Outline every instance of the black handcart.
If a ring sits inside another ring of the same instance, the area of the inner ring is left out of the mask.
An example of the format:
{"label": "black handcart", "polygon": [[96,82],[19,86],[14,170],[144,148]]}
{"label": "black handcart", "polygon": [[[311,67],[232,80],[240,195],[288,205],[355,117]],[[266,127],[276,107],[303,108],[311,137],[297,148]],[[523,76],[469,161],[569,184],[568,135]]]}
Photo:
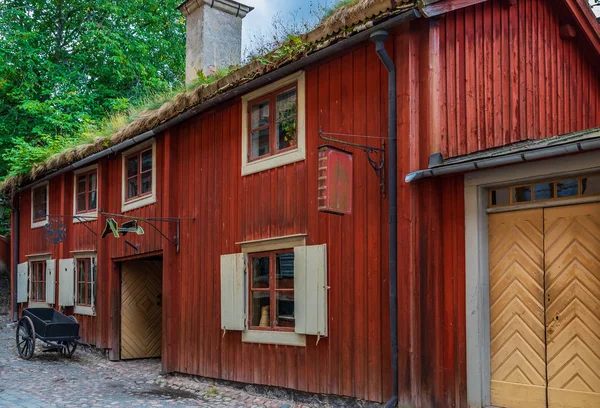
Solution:
{"label": "black handcart", "polygon": [[43,349],[44,352],[59,352],[62,356],[71,357],[75,351],[78,344],[84,344],[79,341],[79,324],[74,316],[67,316],[51,308],[27,308],[23,310],[22,315],[17,324],[16,339],[17,350],[20,357],[24,359],[28,360],[34,355],[36,338],[46,344],[47,348]]}

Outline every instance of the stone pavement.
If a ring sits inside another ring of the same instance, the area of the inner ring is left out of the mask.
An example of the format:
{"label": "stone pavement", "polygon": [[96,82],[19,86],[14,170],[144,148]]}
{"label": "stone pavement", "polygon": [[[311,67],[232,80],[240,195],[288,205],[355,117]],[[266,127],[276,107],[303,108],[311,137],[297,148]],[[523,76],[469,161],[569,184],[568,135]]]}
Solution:
{"label": "stone pavement", "polygon": [[27,408],[50,407],[215,407],[287,408],[315,406],[297,404],[251,393],[196,377],[160,374],[160,361],[157,359],[111,362],[94,353],[78,349],[70,360],[55,353],[42,353],[39,344],[33,359],[26,361],[19,358],[15,346],[15,327],[7,327],[6,317],[0,316],[0,408],[23,407]]}

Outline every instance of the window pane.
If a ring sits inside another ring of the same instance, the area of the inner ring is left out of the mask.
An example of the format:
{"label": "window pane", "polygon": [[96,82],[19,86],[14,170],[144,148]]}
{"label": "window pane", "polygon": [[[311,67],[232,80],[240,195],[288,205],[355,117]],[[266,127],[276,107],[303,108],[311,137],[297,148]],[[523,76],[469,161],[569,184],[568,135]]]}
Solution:
{"label": "window pane", "polygon": [[595,175],[593,176],[589,176],[582,179],[582,195],[593,195],[600,194],[600,175]]}
{"label": "window pane", "polygon": [[89,177],[89,190],[97,190],[97,175],[96,173],[92,173]]}
{"label": "window pane", "polygon": [[43,291],[43,285],[38,282],[37,287],[37,299],[38,301],[42,301],[45,299]]}
{"label": "window pane", "polygon": [[95,191],[93,191],[89,193],[89,201],[88,208],[89,210],[93,210],[97,208],[97,192]]}
{"label": "window pane", "polygon": [[85,269],[83,263],[84,262],[79,261],[78,264],[78,282],[85,282],[86,279],[85,274]]}
{"label": "window pane", "polygon": [[87,286],[83,283],[80,283],[78,286],[77,303],[80,304],[85,304],[85,286]]}
{"label": "window pane", "polygon": [[91,284],[87,284],[87,302],[85,303],[90,304],[92,297],[92,286]]}
{"label": "window pane", "polygon": [[127,196],[128,198],[135,197],[138,195],[137,181],[137,178],[133,178],[133,179],[128,180],[128,185]]}
{"label": "window pane", "polygon": [[282,253],[276,255],[276,287],[279,289],[294,289],[294,253]]}
{"label": "window pane", "polygon": [[576,196],[578,195],[578,179],[568,180],[562,181],[557,183],[557,198]]}
{"label": "window pane", "polygon": [[291,117],[296,115],[296,88],[292,88],[282,93],[277,96],[276,106],[277,110],[277,120],[279,121],[283,119]]}
{"label": "window pane", "polygon": [[531,201],[531,187],[529,186],[525,186],[521,187],[518,187],[513,189],[513,202],[526,202]]}
{"label": "window pane", "polygon": [[255,132],[253,132],[251,136],[251,158],[259,157],[265,155],[269,153],[269,132],[268,128]]}
{"label": "window pane", "polygon": [[142,153],[142,172],[150,170],[152,167],[152,150],[149,150]]}
{"label": "window pane", "polygon": [[491,195],[491,204],[492,206],[503,205],[508,205],[510,202],[510,191],[507,187],[506,189],[502,189],[492,190]]}
{"label": "window pane", "polygon": [[141,193],[143,194],[151,191],[152,189],[152,172],[150,171],[142,174]]}
{"label": "window pane", "polygon": [[294,292],[290,291],[280,292],[282,291],[277,291],[276,294],[276,320],[275,325],[279,327],[294,327],[295,323],[294,312]]}
{"label": "window pane", "polygon": [[253,257],[252,260],[252,288],[269,288],[269,257]]}
{"label": "window pane", "polygon": [[253,129],[269,124],[269,104],[267,100],[263,102],[252,105],[251,112],[251,128]]}
{"label": "window pane", "polygon": [[77,197],[77,211],[85,211],[86,209],[86,195],[85,193],[83,194],[79,194]]}
{"label": "window pane", "polygon": [[33,190],[33,213],[34,219],[40,219],[45,217],[47,208],[46,207],[46,194],[47,190],[45,185],[37,188]]}
{"label": "window pane", "polygon": [[277,151],[291,146],[296,146],[296,118],[287,120],[277,124]]}
{"label": "window pane", "polygon": [[545,183],[541,184],[536,184],[534,187],[534,199],[537,200],[549,199],[554,198],[554,183]]}
{"label": "window pane", "polygon": [[252,294],[252,319],[251,326],[270,327],[270,291],[253,291]]}
{"label": "window pane", "polygon": [[82,192],[86,191],[86,176],[81,176],[78,178],[77,189],[77,193],[82,193]]}
{"label": "window pane", "polygon": [[127,177],[131,177],[138,174],[138,156],[130,158],[127,161]]}

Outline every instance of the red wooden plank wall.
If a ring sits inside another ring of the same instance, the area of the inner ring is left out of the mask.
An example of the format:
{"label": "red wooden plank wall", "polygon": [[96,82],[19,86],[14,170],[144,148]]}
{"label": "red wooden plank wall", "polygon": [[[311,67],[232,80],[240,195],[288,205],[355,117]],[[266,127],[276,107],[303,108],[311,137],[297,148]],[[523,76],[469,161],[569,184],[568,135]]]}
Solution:
{"label": "red wooden plank wall", "polygon": [[596,54],[591,48],[581,47],[586,42],[580,30],[575,41],[564,41],[559,36],[559,24],[563,21],[570,23],[568,13],[558,7],[560,2],[550,2],[543,0],[519,0],[515,6],[505,7],[504,1],[489,1],[447,14],[441,21],[442,40],[441,57],[445,74],[442,81],[442,115],[446,123],[441,132],[441,151],[445,157],[462,155],[523,140],[543,138],[589,128],[600,126],[600,79],[596,67],[584,56],[588,49],[591,55]]}
{"label": "red wooden plank wall", "polygon": [[[158,203],[130,212],[141,217],[194,217],[181,223],[181,253],[146,225],[146,235],[126,238],[140,247],[140,253],[162,254],[164,269],[163,369],[205,376],[383,401],[391,395],[389,324],[387,199],[382,199],[378,180],[361,150],[354,149],[353,215],[341,216],[317,212],[317,163],[318,131],[387,137],[387,74],[368,43],[307,69],[307,160],[241,178],[241,102],[232,101],[172,129],[157,138]],[[426,167],[430,153],[441,151],[446,158],[529,138],[546,137],[600,125],[599,80],[581,48],[558,37],[558,14],[540,0],[519,0],[517,6],[505,8],[496,0],[448,14],[440,19],[416,22],[397,28],[387,46],[397,65],[398,93],[399,180],[412,171]],[[460,176],[399,185],[399,369],[401,402],[418,406],[466,406],[464,234],[463,182]],[[241,343],[241,333],[220,331],[219,256],[240,251],[239,241],[306,233],[308,245],[327,243],[329,264],[329,337],[319,341],[309,336],[306,348]],[[67,219],[67,241],[54,247],[43,240],[43,229],[30,229],[30,192],[21,193],[21,263],[27,254],[51,252],[56,259],[71,257],[72,250],[98,249],[98,297],[96,318],[81,317],[84,339],[102,348],[118,347],[120,276],[117,261],[135,253],[120,240],[100,239]],[[100,184],[99,207],[109,212],[121,213],[121,155],[104,158],[99,164]],[[51,180],[51,214],[71,214],[73,175],[67,174]],[[353,139],[379,148],[381,138]],[[161,226],[170,238],[176,234],[174,225]],[[100,233],[106,217],[90,224]]]}

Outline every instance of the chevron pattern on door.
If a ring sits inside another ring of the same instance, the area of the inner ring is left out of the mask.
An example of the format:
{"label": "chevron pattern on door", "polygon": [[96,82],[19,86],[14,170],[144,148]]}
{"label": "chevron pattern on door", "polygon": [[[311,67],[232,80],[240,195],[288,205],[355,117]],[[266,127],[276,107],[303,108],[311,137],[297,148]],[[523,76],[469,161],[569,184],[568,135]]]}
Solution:
{"label": "chevron pattern on door", "polygon": [[162,284],[162,261],[133,261],[123,262],[121,270],[122,274],[121,313],[121,359],[160,357],[161,353],[162,341],[162,308],[161,304]]}
{"label": "chevron pattern on door", "polygon": [[548,406],[552,408],[565,407],[600,407],[600,203],[546,209],[544,215],[545,235],[547,351],[548,397]]}
{"label": "chevron pattern on door", "polygon": [[488,219],[489,244],[490,304],[491,405],[502,407],[546,407],[546,375],[545,352],[543,224],[543,209],[491,214]]}

